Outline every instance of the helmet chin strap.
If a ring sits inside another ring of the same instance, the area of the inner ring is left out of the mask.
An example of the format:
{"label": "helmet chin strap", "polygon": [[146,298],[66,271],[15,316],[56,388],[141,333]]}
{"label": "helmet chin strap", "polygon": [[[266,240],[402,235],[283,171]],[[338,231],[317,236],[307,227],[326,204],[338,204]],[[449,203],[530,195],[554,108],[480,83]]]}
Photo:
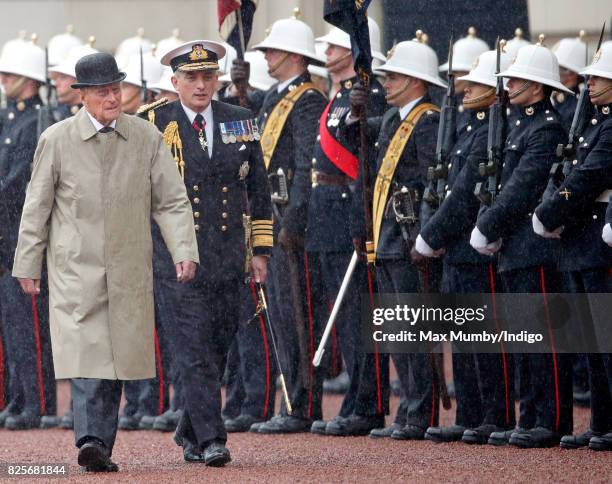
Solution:
{"label": "helmet chin strap", "polygon": [[326,63],[325,66],[327,69],[332,68],[339,64],[341,62],[348,58],[352,55],[351,51],[348,51],[348,52],[338,58]]}
{"label": "helmet chin strap", "polygon": [[283,52],[283,53],[280,57],[273,65],[269,67],[268,71],[270,75],[273,75],[284,62],[288,57],[290,53],[288,52]]}
{"label": "helmet chin strap", "polygon": [[512,92],[509,92],[508,95],[509,99],[513,99],[520,95],[521,94],[526,91],[531,84],[531,81],[529,81],[525,80],[521,86],[516,90]]}
{"label": "helmet chin strap", "polygon": [[23,90],[26,81],[26,77],[20,77],[20,78],[16,80],[14,84],[6,91],[6,97],[12,99],[17,99]]}
{"label": "helmet chin strap", "polygon": [[607,87],[604,88],[599,91],[592,94],[590,96],[592,99],[595,98],[599,97],[604,94],[611,90],[612,90],[612,82],[610,82]]}
{"label": "helmet chin strap", "polygon": [[496,92],[495,88],[491,88],[481,95],[471,99],[466,99],[464,96],[463,105],[470,109],[477,109],[483,107],[488,107],[491,103],[494,97]]}
{"label": "helmet chin strap", "polygon": [[410,79],[406,79],[403,86],[394,93],[390,94],[387,94],[386,97],[387,102],[390,102],[395,100],[407,90],[410,82]]}

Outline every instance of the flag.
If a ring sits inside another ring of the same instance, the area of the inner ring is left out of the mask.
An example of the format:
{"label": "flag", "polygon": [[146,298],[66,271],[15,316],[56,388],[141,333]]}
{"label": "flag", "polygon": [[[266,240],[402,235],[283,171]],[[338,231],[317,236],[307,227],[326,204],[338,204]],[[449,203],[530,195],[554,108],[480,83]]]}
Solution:
{"label": "flag", "polygon": [[371,69],[372,60],[367,17],[367,9],[372,0],[325,0],[324,7],[324,19],[329,23],[341,29],[349,34],[351,39],[351,48],[355,71],[363,78],[364,75],[371,77],[372,70]]}
{"label": "flag", "polygon": [[240,36],[240,30],[237,22],[237,18],[234,12],[239,11],[241,16],[244,38],[244,45],[247,46],[251,36],[252,30],[253,19],[257,4],[257,0],[218,0],[218,18],[220,35],[237,51],[239,58],[243,58],[243,54]]}

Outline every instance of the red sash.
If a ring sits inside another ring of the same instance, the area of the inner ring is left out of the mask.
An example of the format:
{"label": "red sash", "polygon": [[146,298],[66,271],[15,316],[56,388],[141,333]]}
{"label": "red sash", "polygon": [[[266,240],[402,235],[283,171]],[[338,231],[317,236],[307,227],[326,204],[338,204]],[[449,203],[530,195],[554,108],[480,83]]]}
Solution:
{"label": "red sash", "polygon": [[358,159],[348,150],[337,141],[330,133],[327,128],[327,116],[333,100],[328,103],[321,116],[320,121],[320,144],[323,151],[329,160],[346,175],[354,180],[358,177]]}

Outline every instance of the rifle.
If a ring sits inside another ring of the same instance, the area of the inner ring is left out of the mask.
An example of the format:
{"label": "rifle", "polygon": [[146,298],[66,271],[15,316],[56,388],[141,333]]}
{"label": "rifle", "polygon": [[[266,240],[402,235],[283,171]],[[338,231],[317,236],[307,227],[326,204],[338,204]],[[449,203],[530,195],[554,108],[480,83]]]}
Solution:
{"label": "rifle", "polygon": [[448,85],[441,112],[437,140],[435,164],[430,165],[427,172],[428,185],[425,189],[423,196],[424,205],[421,214],[421,222],[423,226],[439,207],[444,197],[448,174],[448,166],[451,152],[456,140],[456,123],[457,101],[455,96],[454,75],[452,70],[453,58],[453,37],[452,33],[449,42],[448,69]]}
{"label": "rifle", "polygon": [[45,47],[45,76],[46,98],[46,104],[40,108],[38,113],[37,128],[37,137],[38,139],[45,130],[56,122],[55,118],[53,116],[53,108],[56,106],[52,99],[53,86],[48,74],[49,70],[48,47]]}
{"label": "rifle", "polygon": [[[503,158],[503,154],[507,133],[507,114],[508,96],[505,90],[502,76],[498,77],[496,88],[496,99],[489,109],[489,119],[487,149],[488,157],[487,163],[479,163],[479,173],[482,178],[487,177],[487,182],[477,182],[474,193],[484,205],[491,205],[497,195],[498,187],[500,183]],[[501,57],[504,42],[498,37],[496,43],[497,56],[496,73],[499,74]]]}
{"label": "rifle", "polygon": [[143,50],[141,45],[139,50],[140,58],[140,66],[141,88],[141,99],[143,104],[146,104],[148,101],[148,93],[147,82],[144,75],[144,65]]}
{"label": "rifle", "polygon": [[[567,176],[569,176],[573,166],[573,162],[576,158],[576,148],[579,143],[580,138],[588,124],[588,120],[591,116],[593,111],[593,106],[590,99],[587,85],[589,76],[585,76],[584,81],[585,86],[580,93],[572,121],[568,136],[568,143],[557,145],[556,155],[559,160],[552,165],[550,173],[551,180],[555,188],[559,188]],[[595,52],[599,51],[602,43],[605,29],[605,21],[604,23]]]}

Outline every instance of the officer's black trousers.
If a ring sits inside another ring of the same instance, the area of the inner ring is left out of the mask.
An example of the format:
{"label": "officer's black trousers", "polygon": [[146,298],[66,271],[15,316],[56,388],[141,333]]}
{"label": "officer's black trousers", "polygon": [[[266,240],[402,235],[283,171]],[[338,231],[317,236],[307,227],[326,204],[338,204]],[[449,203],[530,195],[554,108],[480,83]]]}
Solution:
{"label": "officer's black trousers", "polygon": [[[469,428],[485,424],[490,424],[505,428],[513,428],[515,424],[514,385],[514,372],[512,355],[504,353],[499,354],[487,353],[463,353],[453,352],[452,358],[456,405],[455,424]],[[450,264],[445,262],[442,289],[443,293],[491,293],[493,298],[497,288],[495,267],[492,265]]]}
{"label": "officer's black trousers", "polygon": [[213,441],[226,443],[226,433],[221,414],[221,382],[229,349],[237,330],[240,312],[240,291],[243,283],[240,278],[225,280],[209,281],[204,278],[204,269],[198,267],[198,274],[195,281],[188,284],[176,284],[178,325],[173,335],[173,353],[179,366],[185,407],[176,432],[177,436],[204,447]]}
{"label": "officer's black trousers", "polygon": [[[571,375],[572,377],[572,355],[552,353],[544,354],[515,354],[519,375],[520,385],[519,389],[520,405],[519,427],[526,428],[542,427],[558,433],[566,433],[571,432],[573,425],[572,415],[573,405]],[[545,293],[558,293],[564,290],[561,274],[553,267],[539,266],[502,272],[500,276],[504,292],[513,293],[543,293],[543,297],[547,297]]]}
{"label": "officer's black trousers", "polygon": [[229,351],[226,371],[227,379],[223,418],[234,418],[241,414],[249,415],[257,419],[267,420],[273,416],[274,411],[276,388],[275,384],[276,376],[276,367],[268,328],[263,314],[253,318],[257,305],[257,296],[253,282],[242,286],[240,325]]}
{"label": "officer's black trousers", "polygon": [[[590,427],[593,431],[606,433],[612,431],[612,363],[610,354],[593,354],[587,354],[589,378],[589,385],[591,389],[591,422]],[[591,270],[577,271],[567,273],[568,291],[575,293],[612,293],[612,275],[609,268],[596,268]]]}
{"label": "officer's black trousers", "polygon": [[118,416],[123,382],[119,380],[113,380],[86,378],[76,378],[71,380],[71,388],[74,422],[75,445],[79,447],[89,438],[94,437],[101,440],[110,452],[112,452],[117,432]]}
{"label": "officer's black trousers", "polygon": [[[395,353],[391,355],[401,383],[403,392],[407,397],[407,401],[398,411],[405,411],[405,418],[397,417],[396,422],[419,427],[425,429],[430,426],[437,426],[439,416],[439,397],[437,376],[433,370],[433,359],[431,354],[425,353]],[[392,260],[385,259],[379,262],[376,268],[378,292],[383,293],[416,293],[422,285],[419,279],[418,269],[409,261],[404,259]],[[383,407],[387,412],[389,391],[388,384],[389,354],[378,354],[378,365],[385,379],[381,381],[381,395]],[[366,401],[378,393],[371,388],[378,382],[374,381],[367,382],[362,380],[358,396],[358,406],[365,395]],[[373,354],[369,357],[375,359],[377,355]]]}
{"label": "officer's black trousers", "polygon": [[3,327],[5,357],[8,364],[9,381],[8,386],[11,396],[10,409],[13,414],[23,413],[30,416],[55,415],[57,410],[56,397],[56,384],[54,374],[51,348],[48,311],[49,305],[46,277],[41,282],[41,293],[35,297],[24,294],[17,279],[12,277],[9,271],[0,277],[1,318]]}

